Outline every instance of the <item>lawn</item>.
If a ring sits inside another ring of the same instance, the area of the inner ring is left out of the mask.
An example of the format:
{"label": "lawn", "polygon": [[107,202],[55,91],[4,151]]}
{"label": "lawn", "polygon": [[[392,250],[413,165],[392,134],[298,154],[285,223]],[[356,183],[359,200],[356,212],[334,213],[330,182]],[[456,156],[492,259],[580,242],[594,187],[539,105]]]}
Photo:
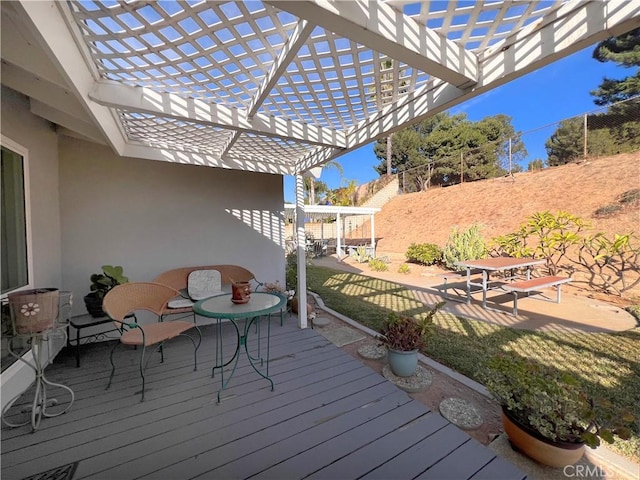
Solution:
{"label": "lawn", "polygon": [[[597,398],[608,399],[616,409],[631,408],[640,424],[640,328],[620,333],[551,333],[514,329],[459,317],[441,311],[435,317],[435,331],[423,353],[435,360],[479,382],[479,373],[490,357],[501,352],[514,352],[571,374],[583,385],[584,389]],[[390,310],[418,318],[426,307],[414,297],[413,293],[397,283],[317,266],[307,266],[308,288],[320,295],[327,306],[368,327],[378,331]],[[611,447],[635,461],[640,462],[640,437],[637,426],[635,437],[629,441],[619,441]]]}

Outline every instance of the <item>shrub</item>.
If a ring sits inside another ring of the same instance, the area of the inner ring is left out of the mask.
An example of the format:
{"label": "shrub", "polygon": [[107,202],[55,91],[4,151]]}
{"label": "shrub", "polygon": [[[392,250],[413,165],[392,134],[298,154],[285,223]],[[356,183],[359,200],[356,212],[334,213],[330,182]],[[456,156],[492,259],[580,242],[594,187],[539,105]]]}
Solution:
{"label": "shrub", "polygon": [[546,210],[530,215],[517,231],[493,239],[496,255],[506,255],[516,257],[533,257],[547,260],[548,273],[555,276],[562,267],[562,262],[567,259],[567,254],[571,247],[581,244],[581,232],[590,225],[580,218],[565,211],[559,211],[555,215]]}
{"label": "shrub", "polygon": [[451,231],[443,252],[443,260],[448,268],[456,268],[455,263],[460,261],[484,258],[487,253],[487,249],[485,242],[480,233],[480,225],[473,224],[466,230],[459,230],[454,227]]}
{"label": "shrub", "polygon": [[412,243],[408,248],[405,254],[406,257],[409,262],[427,265],[431,265],[438,263],[442,260],[442,250],[437,245],[430,243],[424,243],[420,244]]}
{"label": "shrub", "polygon": [[383,260],[379,259],[370,259],[368,263],[369,267],[374,271],[388,271],[388,266]]}
{"label": "shrub", "polygon": [[603,231],[583,238],[578,250],[578,264],[584,267],[589,276],[589,285],[610,294],[622,295],[640,284],[640,238],[630,233],[621,235],[615,234],[613,238],[608,237]]}
{"label": "shrub", "polygon": [[636,320],[640,325],[640,304],[636,304],[638,305],[632,305],[625,308],[625,310],[631,314]]}
{"label": "shrub", "polygon": [[[294,251],[286,255],[285,277],[286,283],[286,290],[297,290],[297,252]],[[308,254],[306,257],[306,265],[312,265],[311,257]]]}
{"label": "shrub", "polygon": [[633,205],[640,202],[640,189],[636,188],[622,193],[618,198],[618,202],[622,204],[631,204]]}
{"label": "shrub", "polygon": [[405,274],[409,274],[410,272],[411,271],[409,266],[405,263],[404,263],[400,265],[398,269],[398,273]]}
{"label": "shrub", "polygon": [[607,218],[612,216],[622,211],[623,210],[623,206],[619,204],[610,204],[605,206],[600,207],[594,212],[594,216],[600,218]]}

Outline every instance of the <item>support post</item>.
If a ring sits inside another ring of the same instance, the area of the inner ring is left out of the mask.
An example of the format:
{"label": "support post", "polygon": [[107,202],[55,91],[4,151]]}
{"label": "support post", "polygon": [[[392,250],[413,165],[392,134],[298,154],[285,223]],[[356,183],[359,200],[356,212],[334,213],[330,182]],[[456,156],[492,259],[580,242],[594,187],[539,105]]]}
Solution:
{"label": "support post", "polygon": [[296,250],[297,254],[297,287],[296,287],[298,299],[298,319],[299,329],[307,328],[307,308],[306,261],[305,213],[304,208],[304,177],[299,174],[295,176],[296,186],[296,234],[297,246]]}
{"label": "support post", "polygon": [[375,243],[374,222],[374,214],[370,215],[371,236],[372,256],[374,258],[376,258],[376,247]]}
{"label": "support post", "polygon": [[342,245],[341,239],[342,233],[340,212],[337,212],[336,217],[336,226],[337,230],[336,235],[336,249],[337,247],[336,254],[339,260],[342,258],[341,249],[342,248],[341,243]]}

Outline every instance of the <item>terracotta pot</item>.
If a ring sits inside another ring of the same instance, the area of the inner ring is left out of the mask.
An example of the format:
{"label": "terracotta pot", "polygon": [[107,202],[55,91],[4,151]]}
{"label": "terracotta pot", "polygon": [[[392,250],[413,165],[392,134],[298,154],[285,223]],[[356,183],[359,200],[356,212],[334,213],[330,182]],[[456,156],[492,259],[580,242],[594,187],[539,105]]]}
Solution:
{"label": "terracotta pot", "polygon": [[514,450],[519,451],[529,457],[545,465],[553,467],[563,467],[574,464],[584,455],[584,444],[580,443],[575,443],[554,441],[542,436],[537,432],[529,427],[518,422],[508,411],[503,408],[502,413],[502,421],[504,429]]}
{"label": "terracotta pot", "polygon": [[[297,314],[298,312],[299,301],[297,296],[295,296],[290,302],[291,311]],[[308,303],[307,304],[307,314],[308,314],[314,310],[312,305]]]}
{"label": "terracotta pot", "polygon": [[232,282],[232,302],[241,304],[242,303],[247,303],[250,298],[250,283],[247,281],[239,281],[237,282]]}

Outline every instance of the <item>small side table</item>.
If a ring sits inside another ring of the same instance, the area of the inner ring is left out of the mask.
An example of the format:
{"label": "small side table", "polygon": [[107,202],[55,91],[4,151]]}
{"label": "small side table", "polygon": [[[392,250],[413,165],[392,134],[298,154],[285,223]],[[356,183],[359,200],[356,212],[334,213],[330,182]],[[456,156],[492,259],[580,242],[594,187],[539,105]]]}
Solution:
{"label": "small side table", "polygon": [[[80,350],[81,340],[87,339],[88,344],[91,340],[96,341],[111,337],[106,334],[113,332],[122,333],[120,329],[115,326],[112,319],[107,316],[96,318],[88,314],[84,315],[69,318],[69,325],[75,329],[75,338],[73,341],[68,335],[67,340],[67,346],[70,347],[74,341],[75,344],[76,367],[80,368]],[[98,326],[104,324],[111,324],[111,328],[92,334],[81,336],[81,330],[86,328]],[[130,313],[124,318],[138,322],[134,313]]]}
{"label": "small side table", "polygon": [[[75,399],[74,393],[72,389],[64,385],[50,381],[45,377],[44,370],[47,365],[47,343],[53,334],[61,331],[66,336],[66,329],[62,326],[57,326],[42,332],[12,336],[9,342],[9,353],[19,361],[23,362],[33,369],[35,376],[35,391],[33,400],[30,407],[23,411],[31,411],[29,419],[21,423],[15,423],[6,419],[6,414],[17,400],[22,396],[24,392],[19,394],[7,403],[2,412],[2,420],[8,427],[19,427],[31,423],[33,432],[39,427],[42,417],[57,417],[70,409]],[[13,341],[20,338],[28,338],[33,356],[33,361],[29,361],[23,356],[18,355],[13,349]],[[54,398],[48,398],[48,391],[52,388],[61,389],[68,393],[70,398],[65,408],[61,409],[51,408],[58,405],[58,401]]]}

